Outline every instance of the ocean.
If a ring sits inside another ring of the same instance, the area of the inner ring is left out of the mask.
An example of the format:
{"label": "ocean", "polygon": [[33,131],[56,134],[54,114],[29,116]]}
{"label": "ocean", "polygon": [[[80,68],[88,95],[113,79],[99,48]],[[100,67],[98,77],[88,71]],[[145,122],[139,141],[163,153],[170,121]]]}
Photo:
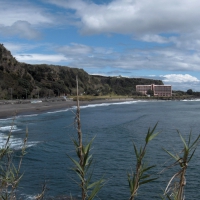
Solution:
{"label": "ocean", "polygon": [[[176,167],[165,169],[175,162],[170,157],[162,148],[166,149],[173,153],[180,152],[183,148],[183,144],[177,132],[177,129],[187,141],[190,131],[194,140],[200,133],[200,100],[195,101],[135,101],[116,103],[90,105],[81,107],[81,125],[84,143],[88,142],[95,137],[92,147],[91,153],[94,159],[93,164],[94,171],[93,176],[94,181],[102,177],[106,180],[104,186],[99,193],[96,199],[109,200],[122,200],[129,199],[130,193],[127,178],[127,173],[135,170],[136,160],[134,154],[133,142],[139,147],[144,144],[146,134],[149,127],[153,128],[158,121],[156,130],[160,134],[149,143],[145,160],[150,165],[157,165],[152,170],[153,177],[159,177],[153,182],[145,185],[141,185],[138,191],[138,195],[136,199],[141,200],[159,199],[169,180],[180,168]],[[72,196],[79,200],[81,191],[77,183],[78,181],[77,177],[72,169],[73,165],[68,155],[76,159],[76,153],[73,145],[72,138],[77,138],[77,133],[74,124],[76,108],[73,108],[39,114],[19,116],[15,119],[10,142],[10,146],[15,152],[14,163],[18,163],[21,148],[27,127],[28,127],[28,134],[27,153],[23,159],[21,171],[24,174],[17,190],[17,194],[18,198],[30,200],[42,191],[42,186],[45,181],[47,189],[45,193],[46,199],[51,198],[56,199],[60,196]],[[185,189],[186,199],[195,200],[200,199],[200,147],[199,145],[194,155],[188,166],[186,176],[187,183]],[[0,146],[4,145],[11,127],[13,119],[0,119]]]}

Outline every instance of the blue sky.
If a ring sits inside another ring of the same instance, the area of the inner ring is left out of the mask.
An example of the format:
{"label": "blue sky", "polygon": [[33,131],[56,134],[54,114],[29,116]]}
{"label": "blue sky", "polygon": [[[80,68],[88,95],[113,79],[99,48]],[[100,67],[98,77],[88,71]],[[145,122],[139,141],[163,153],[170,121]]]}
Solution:
{"label": "blue sky", "polygon": [[171,84],[174,90],[183,90],[192,89],[200,92],[200,11],[200,0],[93,0],[0,0],[0,42],[8,49],[18,61],[33,64],[39,64],[43,63],[73,67],[82,68],[90,74],[98,74],[108,76],[114,76],[119,75],[127,77],[142,77],[162,80],[167,85]]}

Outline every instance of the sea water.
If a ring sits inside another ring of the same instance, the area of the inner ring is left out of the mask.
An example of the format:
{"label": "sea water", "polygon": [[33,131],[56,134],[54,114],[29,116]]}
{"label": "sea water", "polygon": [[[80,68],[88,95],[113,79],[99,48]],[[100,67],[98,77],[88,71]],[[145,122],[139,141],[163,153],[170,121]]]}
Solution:
{"label": "sea water", "polygon": [[[130,102],[89,105],[81,107],[81,125],[84,143],[88,142],[95,137],[92,147],[91,153],[94,159],[93,164],[94,164],[93,181],[97,180],[101,178],[105,179],[105,184],[99,193],[97,199],[108,200],[116,200],[129,199],[130,193],[127,178],[127,173],[135,170],[136,160],[134,154],[133,142],[139,147],[144,144],[147,131],[149,127],[153,128],[156,123],[158,123],[156,130],[161,133],[149,143],[145,160],[148,165],[157,165],[151,171],[152,176],[159,178],[155,181],[139,187],[137,199],[141,200],[160,199],[159,195],[161,195],[171,177],[180,169],[179,167],[167,169],[166,167],[174,163],[170,156],[162,149],[164,148],[173,153],[180,152],[183,148],[183,144],[177,132],[178,129],[184,138],[188,138],[190,131],[194,140],[200,133],[200,101],[130,101]],[[75,116],[76,108],[75,108],[40,114],[22,116],[18,116],[15,120],[11,119],[4,119],[0,120],[0,145],[3,146],[11,129],[12,129],[12,136],[10,140],[10,146],[15,152],[14,162],[17,164],[25,136],[26,128],[28,128],[27,154],[24,156],[22,164],[21,171],[24,174],[17,190],[18,197],[25,199],[32,199],[42,191],[42,186],[45,182],[47,189],[45,193],[46,198],[50,197],[55,199],[59,196],[72,196],[79,200],[81,192],[78,184],[79,180],[72,169],[73,165],[68,156],[76,158],[75,149],[73,145],[72,139],[77,137],[77,133],[75,124]],[[200,147],[198,147],[188,167],[186,176],[187,182],[185,189],[186,199],[200,199]]]}

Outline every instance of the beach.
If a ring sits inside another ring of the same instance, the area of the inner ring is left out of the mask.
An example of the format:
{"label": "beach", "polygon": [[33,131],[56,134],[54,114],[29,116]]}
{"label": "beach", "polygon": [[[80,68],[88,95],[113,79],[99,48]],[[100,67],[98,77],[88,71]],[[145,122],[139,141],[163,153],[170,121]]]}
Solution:
{"label": "beach", "polygon": [[[67,109],[77,105],[77,102],[70,99],[65,100],[61,99],[54,99],[48,100],[44,99],[46,100],[38,100],[32,101],[28,100],[8,101],[1,101],[0,104],[0,119],[8,118],[17,116],[21,115],[36,114],[42,113],[50,111],[54,111],[58,110]],[[118,99],[108,99],[100,100],[84,101],[80,101],[80,106],[85,105],[94,104],[111,103],[129,101],[134,100],[131,98],[122,98]]]}

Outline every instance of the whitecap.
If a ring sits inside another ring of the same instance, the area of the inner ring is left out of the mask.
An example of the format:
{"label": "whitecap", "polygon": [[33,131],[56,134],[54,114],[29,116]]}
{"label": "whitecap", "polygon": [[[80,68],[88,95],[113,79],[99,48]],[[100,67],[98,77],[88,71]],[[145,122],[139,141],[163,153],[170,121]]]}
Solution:
{"label": "whitecap", "polygon": [[9,119],[9,121],[14,119],[12,118],[6,118],[4,119],[0,119],[0,121],[8,121]]}
{"label": "whitecap", "polygon": [[[146,101],[138,100],[140,101],[131,101],[117,102],[104,103],[98,104],[92,104],[81,106],[79,107],[82,109],[87,108],[91,108],[103,106],[118,105],[134,104],[136,103],[143,102],[148,102]],[[73,106],[72,109],[76,109],[77,107],[78,106]]]}
{"label": "whitecap", "polygon": [[193,99],[187,100],[189,99],[185,99],[180,101],[200,101],[200,99]]}
{"label": "whitecap", "polygon": [[51,111],[47,112],[47,114],[51,114],[55,113],[64,112],[68,111],[70,109],[66,109],[62,110],[53,111],[49,112]]}
{"label": "whitecap", "polygon": [[17,118],[30,117],[34,117],[39,115],[37,114],[32,114],[28,115],[20,115],[15,118]]}
{"label": "whitecap", "polygon": [[0,127],[0,131],[5,132],[11,132],[9,131],[15,132],[20,130],[22,129],[18,129],[16,125],[12,125],[14,126],[6,126]]}
{"label": "whitecap", "polygon": [[[12,149],[18,150],[22,148],[24,144],[24,139],[15,137],[12,134],[9,140],[8,146]],[[1,133],[0,134],[0,146],[1,148],[5,147],[6,141],[7,143],[8,135]],[[38,144],[40,142],[36,141],[32,141],[30,142],[28,141],[26,145],[26,148],[34,146]]]}
{"label": "whitecap", "polygon": [[35,200],[37,195],[33,195],[21,194],[20,197],[21,195],[22,199],[31,200]]}

